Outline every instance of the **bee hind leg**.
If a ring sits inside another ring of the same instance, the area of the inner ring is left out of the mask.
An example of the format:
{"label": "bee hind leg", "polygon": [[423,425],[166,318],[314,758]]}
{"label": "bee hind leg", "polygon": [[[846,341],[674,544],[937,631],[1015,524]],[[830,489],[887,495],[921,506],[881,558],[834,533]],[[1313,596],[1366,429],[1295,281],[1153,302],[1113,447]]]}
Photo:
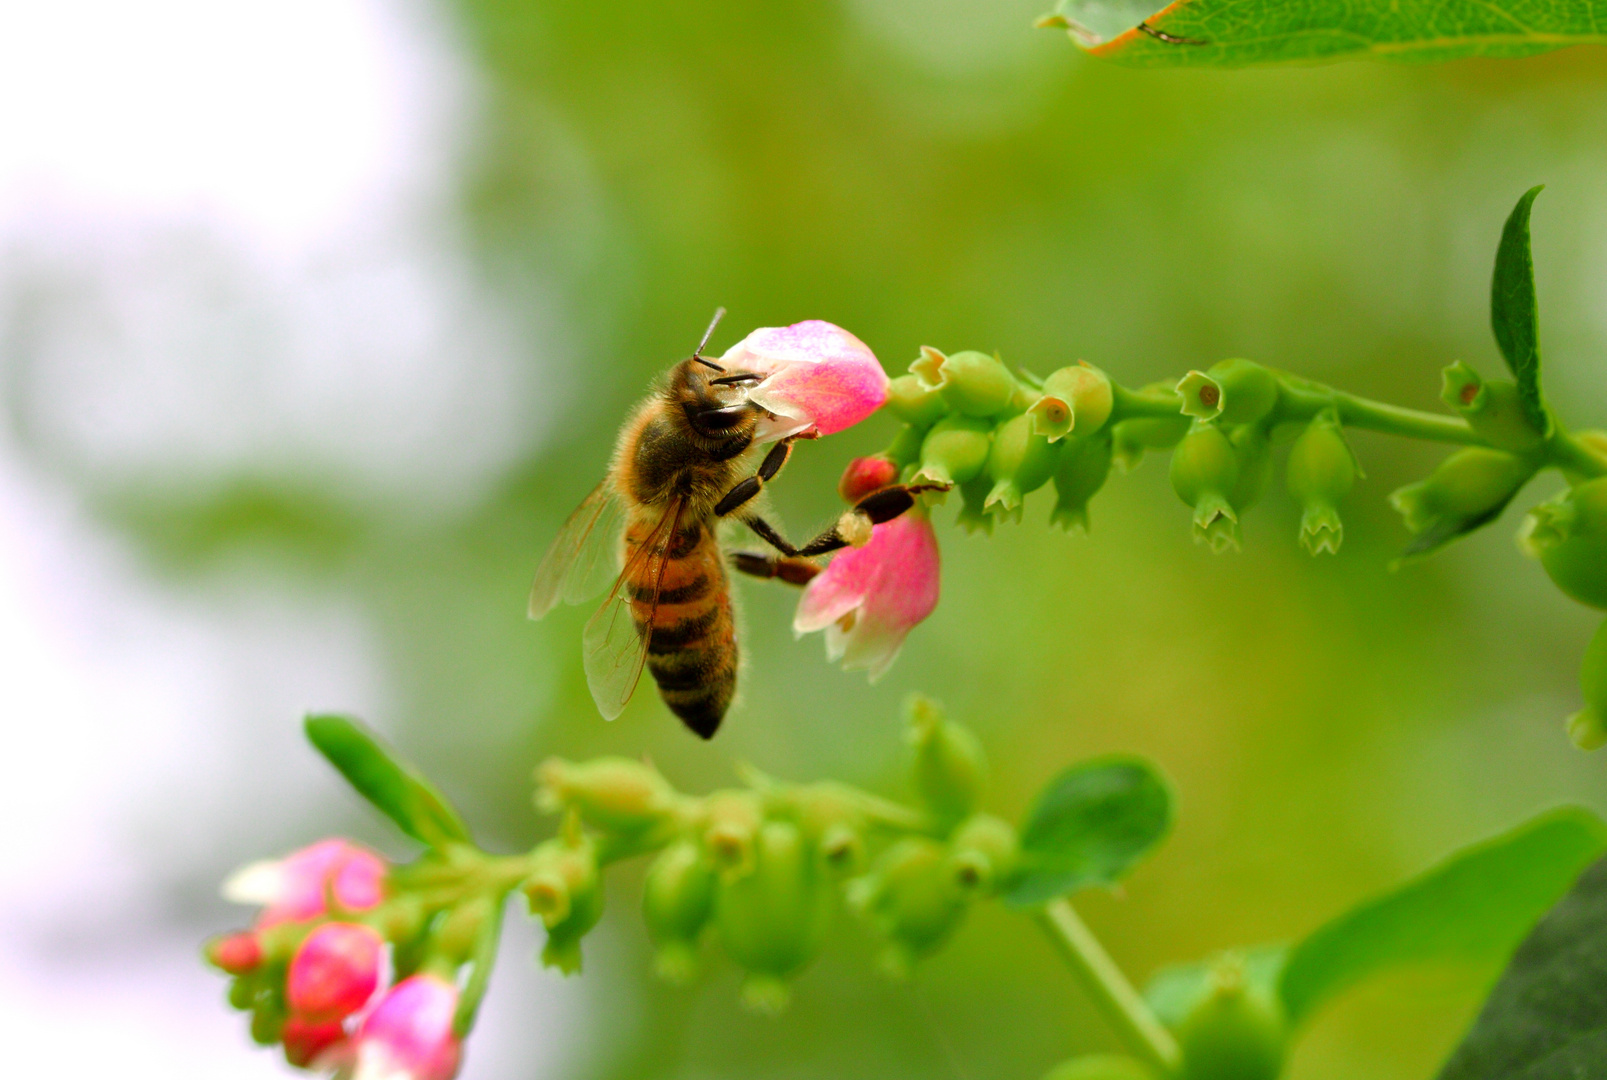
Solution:
{"label": "bee hind leg", "polygon": [[774,579],[802,587],[815,577],[822,569],[818,564],[808,559],[794,556],[776,555],[760,552],[736,551],[730,557],[733,568],[745,574],[766,579]]}

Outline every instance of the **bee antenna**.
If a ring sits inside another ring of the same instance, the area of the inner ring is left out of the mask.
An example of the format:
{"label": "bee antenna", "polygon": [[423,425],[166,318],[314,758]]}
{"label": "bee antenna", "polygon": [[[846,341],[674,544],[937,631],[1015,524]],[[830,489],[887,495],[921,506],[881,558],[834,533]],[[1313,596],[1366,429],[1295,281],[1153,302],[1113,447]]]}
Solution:
{"label": "bee antenna", "polygon": [[707,345],[715,329],[726,313],[724,306],[718,307],[699,344],[690,358],[718,371],[725,370],[718,365],[701,357],[702,351]]}

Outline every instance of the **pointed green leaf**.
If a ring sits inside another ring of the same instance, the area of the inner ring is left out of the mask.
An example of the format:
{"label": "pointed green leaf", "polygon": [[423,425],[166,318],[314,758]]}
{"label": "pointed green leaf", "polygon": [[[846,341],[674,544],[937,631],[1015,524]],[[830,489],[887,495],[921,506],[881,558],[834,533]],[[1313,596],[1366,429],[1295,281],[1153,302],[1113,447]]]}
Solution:
{"label": "pointed green leaf", "polygon": [[1527,56],[1577,44],[1607,43],[1607,3],[1597,0],[1558,3],[1545,0],[1441,0],[1435,3],[1380,0],[1182,0],[1169,4],[1132,0],[1061,0],[1055,14],[1042,24],[1065,26],[1078,44],[1092,54],[1137,67],[1224,67],[1364,58],[1412,61],[1435,61],[1474,56],[1499,57]]}
{"label": "pointed green leaf", "polygon": [[1506,958],[1521,938],[1591,862],[1607,850],[1607,824],[1586,809],[1568,806],[1542,815],[1509,832],[1462,850],[1402,887],[1358,905],[1317,930],[1291,950],[1278,986],[1291,1023],[1299,1022],[1320,1005],[1361,980],[1389,969],[1431,962],[1497,963]]}
{"label": "pointed green leaf", "polygon": [[1544,186],[1540,185],[1532,188],[1521,197],[1505,223],[1497,254],[1491,287],[1491,314],[1493,331],[1499,348],[1517,381],[1524,414],[1535,429],[1544,434],[1550,434],[1551,422],[1541,394],[1538,308],[1531,251],[1529,222],[1533,202]]}
{"label": "pointed green leaf", "polygon": [[1607,913],[1607,859],[1587,870],[1564,899],[1541,920],[1516,952],[1467,1036],[1441,1071],[1437,1080],[1570,1080],[1602,1076],[1607,1056]]}
{"label": "pointed green leaf", "polygon": [[1171,826],[1172,802],[1169,786],[1151,764],[1137,758],[1109,757],[1068,768],[1049,783],[1039,795],[1022,829],[1020,871],[1005,898],[1017,907],[1035,905],[1090,885],[1115,883],[1165,836]]}
{"label": "pointed green leaf", "polygon": [[307,716],[304,727],[309,741],[323,754],[359,793],[412,837],[434,847],[452,842],[469,843],[469,831],[455,809],[415,768],[401,760],[371,731],[358,721],[338,715]]}
{"label": "pointed green leaf", "polygon": [[[1220,954],[1202,961],[1165,967],[1156,973],[1144,989],[1144,998],[1159,1019],[1170,1028],[1176,1029],[1211,990],[1211,972],[1230,954]],[[1234,952],[1242,965],[1246,983],[1250,989],[1264,994],[1267,1000],[1277,1000],[1277,985],[1289,951],[1285,944],[1256,946]]]}

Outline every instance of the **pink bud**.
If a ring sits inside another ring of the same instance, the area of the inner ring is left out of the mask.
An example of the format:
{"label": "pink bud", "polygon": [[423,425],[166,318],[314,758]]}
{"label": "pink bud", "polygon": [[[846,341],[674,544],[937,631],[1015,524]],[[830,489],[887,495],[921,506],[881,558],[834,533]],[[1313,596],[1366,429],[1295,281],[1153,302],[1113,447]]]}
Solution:
{"label": "pink bud", "polygon": [[893,462],[884,457],[860,457],[852,460],[845,469],[839,482],[839,493],[847,502],[856,503],[865,496],[896,481],[898,471]]}
{"label": "pink bud", "polygon": [[387,863],[377,854],[344,840],[333,837],[303,848],[280,860],[254,863],[240,869],[223,884],[224,895],[233,901],[264,905],[256,924],[261,928],[289,921],[302,921],[325,915],[330,892],[340,907],[354,912],[372,908],[382,900]]}
{"label": "pink bud", "polygon": [[320,1059],[328,1059],[338,1053],[338,1048],[345,1038],[345,1029],[339,1021],[314,1023],[298,1016],[290,1016],[285,1022],[281,1038],[287,1063],[302,1069],[319,1067]]}
{"label": "pink bud", "polygon": [[258,936],[249,930],[223,936],[210,941],[206,947],[206,957],[214,966],[231,975],[245,974],[255,969],[262,962],[263,952]]}
{"label": "pink bud", "polygon": [[795,614],[794,630],[801,634],[825,629],[828,659],[842,659],[844,670],[867,670],[873,682],[892,664],[908,631],[934,611],[939,595],[939,553],[935,533],[924,510],[918,506],[891,521],[874,526],[870,540],[863,547],[843,549],[807,586]]}
{"label": "pink bud", "polygon": [[349,923],[333,922],[321,926],[305,939],[292,958],[287,977],[287,999],[291,1012],[312,1023],[337,1021],[359,1010],[372,996],[377,987],[385,943],[381,935],[371,927]]}
{"label": "pink bud", "polygon": [[760,424],[758,439],[774,439],[815,427],[821,436],[835,433],[863,420],[885,403],[890,381],[870,349],[850,333],[830,323],[812,319],[786,327],[757,329],[730,349],[720,361],[729,372],[753,372],[766,377],[748,393],[748,399],[774,414],[776,419]]}
{"label": "pink bud", "polygon": [[458,987],[436,975],[422,974],[409,977],[391,988],[364,1021],[357,1036],[353,1080],[450,1080],[457,1072],[461,1055],[461,1042],[453,1033],[453,1023],[458,1001]]}

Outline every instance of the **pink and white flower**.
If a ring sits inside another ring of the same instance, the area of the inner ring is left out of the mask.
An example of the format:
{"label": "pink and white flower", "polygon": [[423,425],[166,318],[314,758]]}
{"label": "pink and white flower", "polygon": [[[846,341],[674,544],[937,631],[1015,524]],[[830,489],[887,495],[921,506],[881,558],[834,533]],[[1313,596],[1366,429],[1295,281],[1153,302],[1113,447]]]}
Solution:
{"label": "pink and white flower", "polygon": [[820,435],[829,435],[858,423],[880,408],[888,396],[889,379],[871,350],[852,334],[830,323],[813,319],[785,327],[757,329],[728,350],[720,362],[729,372],[749,371],[766,377],[748,392],[748,399],[776,415],[759,426],[759,440],[778,439],[814,427]]}
{"label": "pink and white flower", "polygon": [[311,1023],[338,1021],[359,1011],[372,997],[379,984],[386,940],[370,926],[341,922],[331,922],[318,927],[300,944],[289,965],[286,988],[286,999],[292,1013]]}
{"label": "pink and white flower", "polygon": [[353,1080],[449,1080],[457,1074],[461,1059],[461,1042],[452,1031],[459,995],[456,984],[433,974],[419,974],[408,978],[390,988],[364,1020],[355,1037],[348,1076]]}
{"label": "pink and white flower", "polygon": [[925,511],[918,505],[897,518],[874,526],[869,540],[862,546],[843,549],[806,587],[795,614],[794,629],[799,635],[824,629],[828,659],[842,661],[845,670],[866,670],[873,682],[884,673],[896,657],[908,632],[933,612],[939,598],[939,553],[935,533]]}
{"label": "pink and white flower", "polygon": [[223,884],[223,896],[233,902],[263,905],[257,924],[259,928],[289,921],[304,921],[326,914],[330,895],[343,910],[360,911],[375,907],[382,900],[384,880],[388,867],[384,859],[367,849],[338,838],[330,838],[294,852],[283,859],[251,863],[232,874]]}

